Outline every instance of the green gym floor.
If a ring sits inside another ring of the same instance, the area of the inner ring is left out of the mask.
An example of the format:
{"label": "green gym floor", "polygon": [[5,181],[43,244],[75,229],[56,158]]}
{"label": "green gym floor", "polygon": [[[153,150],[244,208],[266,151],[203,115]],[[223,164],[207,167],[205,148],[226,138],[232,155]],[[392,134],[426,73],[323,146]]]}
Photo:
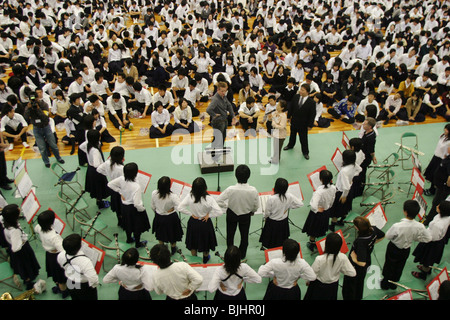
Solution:
{"label": "green gym floor", "polygon": [[[226,142],[232,149],[236,165],[246,163],[252,171],[249,183],[257,188],[259,192],[271,191],[278,176],[285,178],[290,182],[299,182],[304,196],[304,207],[289,212],[291,237],[300,242],[303,258],[311,265],[318,254],[313,254],[306,248],[307,236],[301,230],[308,213],[312,189],[306,175],[324,165],[336,175],[337,171],[330,159],[337,147],[343,152],[342,132],[309,134],[310,152],[310,160],[305,160],[301,154],[299,142],[292,150],[282,152],[281,165],[276,167],[269,164],[271,142],[269,138],[264,138]],[[127,150],[125,154],[125,162],[136,162],[141,170],[153,175],[144,196],[144,203],[152,223],[154,215],[150,207],[151,193],[156,187],[158,179],[164,175],[191,184],[195,178],[200,176],[205,177],[209,190],[216,191],[218,186],[218,173],[202,174],[197,160],[197,153],[207,146],[206,144],[155,148],[139,150]],[[419,157],[423,172],[433,155],[436,144],[445,124],[444,123],[411,126],[380,128],[376,146],[376,157],[380,163],[391,154],[398,151],[402,133],[413,132],[418,135],[418,149],[425,154]],[[35,192],[43,210],[50,207],[65,221],[65,206],[57,197],[60,187],[55,185],[59,177],[49,169],[45,168],[41,159],[27,160],[27,169],[35,188]],[[403,217],[402,205],[405,200],[412,198],[414,191],[412,187],[408,195],[411,170],[403,170],[400,162],[393,169],[396,175],[390,187],[396,192],[392,199],[394,203],[386,205],[385,210],[388,221],[383,231],[387,231],[389,227]],[[406,290],[400,287],[395,290],[384,291],[379,288],[379,281],[384,260],[384,252],[389,240],[384,240],[375,246],[372,258],[373,270],[367,275],[364,296],[365,300],[378,300],[392,296]],[[256,270],[266,261],[259,240],[260,230],[262,226],[262,215],[256,215],[252,218],[247,259],[247,263]],[[25,220],[21,220],[22,228],[30,235],[30,242],[41,265],[41,271],[38,279],[44,279],[47,283],[47,291],[39,295],[35,295],[36,300],[62,300],[61,295],[54,295],[50,289],[54,285],[51,279],[47,279],[45,268],[45,256],[39,239],[33,236]],[[101,284],[98,289],[99,300],[117,300],[118,284],[102,284],[103,275],[117,262],[115,250],[106,250],[106,255],[99,276]],[[116,215],[109,209],[103,209],[99,219],[108,226],[104,231],[109,240],[100,235],[97,236],[95,245],[102,248],[99,243],[108,244],[113,240],[113,234],[118,232],[119,242],[125,242],[125,233],[116,226]],[[411,272],[417,270],[411,255],[401,278],[400,283],[410,288],[424,290],[427,284],[438,272],[434,270],[425,282],[412,277]],[[269,279],[263,279],[262,284],[247,284],[245,289],[249,300],[262,300]],[[220,216],[214,223],[217,229],[218,251],[223,255],[226,249],[225,232],[225,216]],[[234,172],[222,172],[220,176],[220,186],[223,191],[227,186],[235,184]],[[78,166],[77,155],[63,158],[67,161],[63,166],[66,171],[74,171]],[[97,209],[95,202],[86,194],[82,197],[89,206],[87,210],[91,217],[95,216]],[[22,204],[22,199],[14,197],[14,191],[2,191],[8,203]],[[356,198],[353,203],[353,213],[358,214],[371,208],[360,206],[361,198]],[[23,292],[0,283],[0,293],[10,292],[13,297]],[[148,249],[157,243],[151,231],[142,235],[143,240],[148,240]],[[63,237],[75,232],[80,233],[79,223],[71,230],[71,220],[63,232]],[[355,235],[354,228],[345,232],[347,245],[350,249]],[[199,300],[212,300],[213,293],[197,292]],[[84,179],[86,168],[82,167],[78,172],[78,180],[84,187]],[[440,267],[446,266],[450,256],[450,252],[447,247]],[[190,255],[182,240],[178,245],[185,255]],[[210,263],[221,263],[220,258],[211,253]],[[349,138],[356,137],[359,131],[353,130],[345,133]],[[299,281],[303,298],[307,288],[304,281]],[[165,299],[165,296],[159,296],[152,292],[152,299],[157,300]],[[8,175],[12,178],[11,168],[13,163],[8,161]],[[413,299],[426,299],[422,296],[413,292]],[[141,257],[147,257],[147,252],[141,248],[140,253]],[[432,197],[423,196],[430,206]],[[235,244],[239,244],[239,231],[235,238]],[[89,236],[85,239],[93,244],[94,238]],[[185,227],[188,216],[184,216],[182,222]],[[412,163],[409,159],[405,164],[410,168]],[[173,258],[181,260],[180,254],[176,254]],[[405,145],[411,145],[411,140],[405,141]],[[339,300],[342,295],[339,289]],[[51,162],[57,161],[52,157]]]}

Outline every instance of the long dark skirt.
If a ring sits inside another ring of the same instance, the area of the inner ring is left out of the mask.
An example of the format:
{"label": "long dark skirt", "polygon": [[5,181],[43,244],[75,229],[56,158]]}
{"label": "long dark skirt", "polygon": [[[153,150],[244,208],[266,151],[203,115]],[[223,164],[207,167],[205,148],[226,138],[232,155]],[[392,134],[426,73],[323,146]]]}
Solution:
{"label": "long dark skirt", "polygon": [[433,241],[428,243],[424,243],[420,242],[415,249],[412,254],[415,258],[414,257],[414,262],[418,262],[424,266],[428,267],[429,266],[433,266],[433,264],[440,264],[443,254],[446,242],[446,237],[438,241]]}
{"label": "long dark skirt", "polygon": [[114,191],[108,187],[109,192],[110,196],[110,204],[111,202],[110,208],[114,213],[115,211],[118,221],[118,226],[123,227],[122,218],[122,204],[121,197],[119,193]]}
{"label": "long dark skirt", "polygon": [[65,275],[64,269],[61,267],[57,261],[57,257],[59,253],[54,253],[46,252],[46,268],[47,276],[52,278],[55,283],[66,283],[67,279]]}
{"label": "long dark skirt", "polygon": [[37,259],[33,250],[28,241],[22,246],[21,250],[14,252],[9,248],[8,250],[10,257],[10,264],[15,274],[19,275],[22,280],[34,280],[39,274],[40,265]]}
{"label": "long dark skirt", "polygon": [[199,219],[195,219],[191,217],[188,221],[187,227],[186,238],[185,243],[188,250],[196,250],[200,252],[206,252],[212,250],[214,250],[217,245],[217,240],[213,225],[211,219],[209,219],[205,222]]}
{"label": "long dark skirt", "polygon": [[136,291],[130,291],[126,289],[122,286],[121,285],[118,292],[119,300],[152,300],[150,293],[145,289],[140,290]]}
{"label": "long dark skirt", "polygon": [[325,236],[328,231],[329,222],[330,214],[330,210],[325,210],[327,211],[314,213],[313,211],[310,211],[303,227],[302,232],[307,234],[309,236],[317,238]]}
{"label": "long dark skirt", "polygon": [[428,181],[432,182],[433,183],[434,178],[434,174],[439,165],[442,160],[442,159],[434,155],[430,161],[427,167],[424,172],[424,178]]}
{"label": "long dark skirt", "polygon": [[173,212],[172,214],[166,215],[161,215],[156,212],[153,222],[153,232],[157,240],[167,243],[174,243],[182,240],[183,232],[180,219],[177,212]]}
{"label": "long dark skirt", "polygon": [[342,192],[337,190],[334,202],[330,212],[330,217],[342,218],[346,217],[350,210],[353,199],[351,198],[351,194],[349,193],[344,204],[339,201],[342,194]]}
{"label": "long dark skirt", "polygon": [[318,280],[309,283],[307,291],[305,295],[304,300],[337,300],[338,288],[339,281],[333,283],[327,284],[323,283]]}
{"label": "long dark skirt", "polygon": [[219,290],[216,290],[214,298],[214,300],[247,300],[247,297],[244,289],[243,289],[239,292],[240,293],[234,296],[228,295],[227,295],[223,293]]}
{"label": "long dark skirt", "polygon": [[105,175],[98,173],[95,167],[89,165],[86,172],[85,185],[85,191],[89,193],[91,198],[94,199],[99,200],[107,198],[109,195],[107,185],[108,181]]}
{"label": "long dark skirt", "polygon": [[270,281],[266,290],[265,296],[264,296],[263,300],[301,300],[301,291],[299,286],[297,285],[291,288],[282,288],[274,284],[273,281]]}
{"label": "long dark skirt", "polygon": [[132,205],[128,205],[122,204],[122,218],[123,226],[126,232],[131,233],[137,233],[139,234],[150,230],[150,224],[148,216],[146,211],[140,212]]}
{"label": "long dark skirt", "polygon": [[287,218],[280,221],[273,220],[269,218],[267,218],[264,225],[259,241],[261,242],[263,247],[268,248],[273,248],[282,246],[284,241],[289,238],[290,234],[289,226]]}

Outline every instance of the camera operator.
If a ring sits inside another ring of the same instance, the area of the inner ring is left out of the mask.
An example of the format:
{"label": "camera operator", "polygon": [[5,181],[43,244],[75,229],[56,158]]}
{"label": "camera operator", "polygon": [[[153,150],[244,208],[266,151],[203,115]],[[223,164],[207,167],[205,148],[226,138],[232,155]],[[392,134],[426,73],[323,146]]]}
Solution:
{"label": "camera operator", "polygon": [[25,119],[27,119],[29,123],[33,125],[33,133],[42,158],[46,167],[50,167],[46,142],[47,142],[52,152],[59,163],[64,163],[64,161],[61,157],[56,142],[55,137],[51,129],[49,122],[49,106],[42,100],[38,100],[36,92],[30,92],[29,99],[24,115]]}

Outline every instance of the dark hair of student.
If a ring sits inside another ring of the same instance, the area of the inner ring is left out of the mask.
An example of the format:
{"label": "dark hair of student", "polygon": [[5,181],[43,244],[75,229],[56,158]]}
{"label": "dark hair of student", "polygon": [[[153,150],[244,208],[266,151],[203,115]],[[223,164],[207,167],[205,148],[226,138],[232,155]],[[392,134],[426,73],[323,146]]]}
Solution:
{"label": "dark hair of student", "polygon": [[289,185],[288,181],[286,179],[282,178],[277,178],[274,188],[274,194],[278,194],[281,200],[286,200],[286,193],[288,189]]}
{"label": "dark hair of student", "polygon": [[206,182],[203,177],[198,177],[193,181],[192,186],[191,194],[194,198],[194,203],[196,203],[200,202],[202,198],[206,199],[207,194],[208,195]]}
{"label": "dark hair of student", "polygon": [[352,149],[356,152],[355,153],[360,151],[362,149],[363,143],[361,138],[356,137],[349,140],[349,145],[354,148]]}
{"label": "dark hair of student", "polygon": [[125,181],[135,181],[136,177],[138,173],[138,166],[136,163],[132,162],[125,165],[123,169]]}
{"label": "dark hair of student", "polygon": [[172,264],[171,259],[171,255],[170,251],[166,245],[162,244],[155,244],[150,251],[150,259],[162,269],[169,267]]}
{"label": "dark hair of student", "polygon": [[235,176],[238,182],[242,184],[247,183],[251,173],[250,169],[247,165],[243,164],[242,164],[238,166],[235,171]]}
{"label": "dark hair of student", "polygon": [[331,171],[325,169],[320,171],[319,176],[320,181],[321,181],[325,188],[329,188],[328,187],[332,182],[332,180],[333,176]]}
{"label": "dark hair of student", "polygon": [[158,192],[160,197],[164,199],[165,198],[171,193],[170,187],[171,185],[171,181],[169,177],[167,176],[162,176],[158,181],[157,186]]}
{"label": "dark hair of student", "polygon": [[403,211],[406,212],[407,217],[411,219],[414,219],[420,211],[420,207],[419,203],[415,200],[406,200],[403,205]]}
{"label": "dark hair of student", "polygon": [[[450,127],[450,123],[449,123],[445,125],[444,130],[445,128],[450,134]],[[441,136],[441,137],[445,137],[445,141],[449,140],[450,136],[450,135],[449,133],[449,136],[445,136],[445,134],[444,132]]]}
{"label": "dark hair of student", "polygon": [[283,242],[282,251],[284,256],[286,260],[286,261],[293,262],[296,260],[298,255],[300,251],[300,247],[297,241],[296,241],[292,239],[287,239]]}
{"label": "dark hair of student", "polygon": [[439,213],[441,217],[445,217],[450,216],[450,201],[442,200],[444,201],[441,201],[438,207],[439,207]]}
{"label": "dark hair of student", "polygon": [[361,216],[357,216],[353,221],[353,222],[355,226],[358,230],[358,236],[363,237],[365,237],[371,235],[373,231],[373,229],[369,220],[369,219],[366,218]]}
{"label": "dark hair of student", "polygon": [[438,290],[438,295],[439,295],[437,300],[450,300],[450,281],[448,280],[446,280],[442,282]]}
{"label": "dark hair of student", "polygon": [[68,255],[74,256],[81,248],[82,239],[80,235],[75,233],[64,238],[62,244],[63,248]]}
{"label": "dark hair of student", "polygon": [[139,259],[139,253],[137,249],[135,248],[130,248],[123,253],[121,261],[121,265],[134,266],[136,266],[136,268],[140,268],[142,266],[138,264],[137,263]]}
{"label": "dark hair of student", "polygon": [[239,248],[233,245],[228,247],[224,255],[224,267],[225,269],[230,275],[237,274],[237,270],[238,270],[241,264],[241,254]]}
{"label": "dark hair of student", "polygon": [[51,230],[54,222],[55,220],[55,213],[51,210],[45,210],[38,215],[37,220],[37,221],[41,228],[43,232],[47,232]]}
{"label": "dark hair of student", "polygon": [[18,220],[19,218],[20,213],[20,209],[18,205],[16,204],[8,204],[2,209],[3,223],[5,228],[13,227],[14,228],[18,228],[19,226]]}
{"label": "dark hair of student", "polygon": [[115,165],[123,165],[124,155],[125,151],[123,147],[119,146],[114,146],[111,150],[110,154],[110,158],[111,168]]}
{"label": "dark hair of student", "polygon": [[352,165],[354,165],[356,160],[356,155],[355,151],[351,150],[345,150],[342,154],[343,162],[343,166]]}
{"label": "dark hair of student", "polygon": [[89,152],[91,148],[95,148],[99,150],[101,153],[100,144],[100,132],[97,130],[92,129],[87,132],[87,142],[88,140],[87,147],[87,151]]}
{"label": "dark hair of student", "polygon": [[333,260],[333,265],[336,259],[336,258],[339,253],[342,246],[342,239],[339,234],[335,233],[330,233],[326,236],[325,245],[325,252],[327,255],[330,254],[334,255]]}

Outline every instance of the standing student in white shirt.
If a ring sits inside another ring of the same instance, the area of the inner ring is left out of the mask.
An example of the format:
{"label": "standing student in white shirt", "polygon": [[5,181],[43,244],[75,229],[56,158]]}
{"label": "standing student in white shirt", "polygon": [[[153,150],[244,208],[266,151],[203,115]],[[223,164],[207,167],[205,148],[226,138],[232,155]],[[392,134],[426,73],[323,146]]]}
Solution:
{"label": "standing student in white shirt", "polygon": [[151,272],[149,266],[138,264],[139,257],[139,253],[136,248],[130,248],[123,253],[121,261],[112,268],[103,278],[103,283],[119,283],[118,300],[152,300],[149,292],[152,288]]}
{"label": "standing student in white shirt", "polygon": [[309,236],[309,240],[307,243],[307,248],[314,253],[316,246],[316,238],[325,236],[328,230],[330,214],[330,210],[334,202],[336,194],[336,186],[332,184],[333,174],[327,169],[320,171],[319,177],[321,184],[313,193],[310,203],[311,208],[303,227],[301,231]]}
{"label": "standing student in white shirt", "polygon": [[226,236],[227,246],[230,246],[234,244],[234,237],[238,226],[239,226],[240,236],[240,243],[239,248],[243,259],[246,257],[248,245],[248,240],[251,218],[258,209],[259,207],[259,195],[256,188],[248,184],[251,173],[250,168],[246,165],[239,165],[235,171],[235,176],[237,180],[237,184],[226,188],[220,195],[217,200],[220,207],[227,208],[226,213]]}
{"label": "standing student in white shirt", "polygon": [[67,279],[67,286],[72,300],[98,300],[98,295],[97,288],[99,284],[99,280],[98,275],[91,260],[84,253],[82,249],[82,239],[80,235],[74,233],[64,238],[62,244],[64,250],[58,254],[57,260],[60,266],[64,268]]}
{"label": "standing student in white shirt", "polygon": [[132,162],[125,165],[123,169],[123,175],[111,181],[107,184],[109,188],[121,195],[121,209],[123,225],[126,235],[126,243],[135,243],[136,248],[145,247],[147,240],[141,241],[141,234],[150,230],[150,224],[146,209],[143,203],[143,191],[136,179],[139,169],[137,164]]}
{"label": "standing student in white shirt", "polygon": [[265,264],[259,267],[258,272],[259,275],[264,278],[272,278],[267,287],[263,300],[301,300],[301,292],[298,283],[299,279],[303,279],[308,282],[316,281],[316,274],[309,264],[299,256],[300,248],[298,242],[291,239],[286,239],[283,243],[282,250],[283,256],[280,258],[274,258],[270,260]]}
{"label": "standing student in white shirt", "polygon": [[248,300],[245,292],[244,283],[261,283],[261,276],[248,265],[244,262],[241,262],[241,255],[239,249],[235,246],[229,246],[224,255],[224,263],[221,267],[217,269],[209,283],[208,287],[208,291],[215,292],[214,300]]}
{"label": "standing student in white shirt", "polygon": [[342,239],[340,235],[336,233],[330,233],[326,236],[325,245],[325,249],[322,255],[317,256],[312,266],[312,268],[318,278],[309,284],[304,300],[337,300],[339,281],[341,274],[352,277],[356,276],[356,271],[347,256],[340,251],[342,246]]}
{"label": "standing student in white shirt", "polygon": [[287,180],[283,178],[278,178],[275,183],[274,188],[274,194],[268,198],[263,215],[265,223],[259,240],[264,248],[273,248],[282,246],[284,241],[290,237],[289,222],[288,218],[290,209],[295,209],[303,206],[303,202],[287,191],[288,191],[289,184]]}
{"label": "standing student in white shirt", "polygon": [[211,218],[217,217],[222,215],[222,210],[218,205],[216,201],[212,196],[208,194],[206,182],[203,178],[199,177],[194,180],[192,184],[192,190],[189,195],[184,198],[179,205],[179,211],[182,213],[190,216],[187,227],[186,237],[185,241],[187,249],[190,250],[192,256],[197,256],[198,251],[203,253],[203,263],[206,264],[210,258],[209,251],[214,250],[217,245],[217,241]]}
{"label": "standing student in white shirt", "polygon": [[405,218],[401,219],[401,221],[394,224],[391,227],[386,233],[385,238],[390,240],[385,253],[385,261],[382,272],[383,278],[381,282],[381,287],[383,290],[392,289],[396,289],[397,285],[391,283],[388,281],[398,282],[400,279],[406,262],[409,256],[411,246],[413,242],[430,242],[432,238],[430,231],[421,223],[415,220],[416,217],[420,210],[420,204],[415,200],[406,200],[403,205],[403,211]]}
{"label": "standing student in white shirt", "polygon": [[87,130],[86,141],[79,146],[80,150],[86,153],[88,165],[85,178],[85,191],[89,194],[91,198],[96,200],[97,206],[100,209],[108,208],[111,202],[103,200],[109,196],[107,188],[107,181],[106,177],[99,173],[97,171],[98,166],[104,162],[104,159],[100,144],[100,132],[94,129]]}
{"label": "standing student in white shirt", "polygon": [[177,212],[180,201],[180,198],[170,191],[171,182],[170,177],[164,176],[158,180],[157,189],[152,192],[151,203],[152,210],[154,211],[155,215],[153,222],[153,233],[160,244],[170,243],[171,247],[171,253],[172,255],[176,253],[177,249],[176,243],[182,240],[183,232],[180,219]]}
{"label": "standing student in white shirt", "polygon": [[166,300],[197,300],[196,291],[201,285],[203,281],[203,277],[188,264],[184,262],[171,262],[171,253],[165,244],[156,244],[150,251],[150,259],[159,267],[153,274],[153,282],[155,293],[160,295],[163,294],[167,295]]}
{"label": "standing student in white shirt", "polygon": [[[107,181],[111,181],[123,175],[123,171],[125,150],[120,146],[114,146],[110,152],[110,157],[104,162],[97,167],[97,172],[103,175],[107,178]],[[122,221],[121,204],[121,198],[119,193],[113,190],[108,187],[108,192],[110,196],[110,207],[112,211],[116,213],[117,218],[119,227],[123,227]]]}
{"label": "standing student in white shirt", "polygon": [[47,277],[52,279],[56,285],[51,289],[54,294],[61,293],[64,300],[69,294],[66,283],[67,279],[64,273],[64,269],[58,264],[57,259],[58,254],[64,250],[62,246],[62,237],[54,230],[53,226],[55,219],[55,213],[51,210],[45,210],[38,215],[37,219],[38,225],[35,226],[34,230],[39,236],[39,238],[45,251],[45,256]]}

